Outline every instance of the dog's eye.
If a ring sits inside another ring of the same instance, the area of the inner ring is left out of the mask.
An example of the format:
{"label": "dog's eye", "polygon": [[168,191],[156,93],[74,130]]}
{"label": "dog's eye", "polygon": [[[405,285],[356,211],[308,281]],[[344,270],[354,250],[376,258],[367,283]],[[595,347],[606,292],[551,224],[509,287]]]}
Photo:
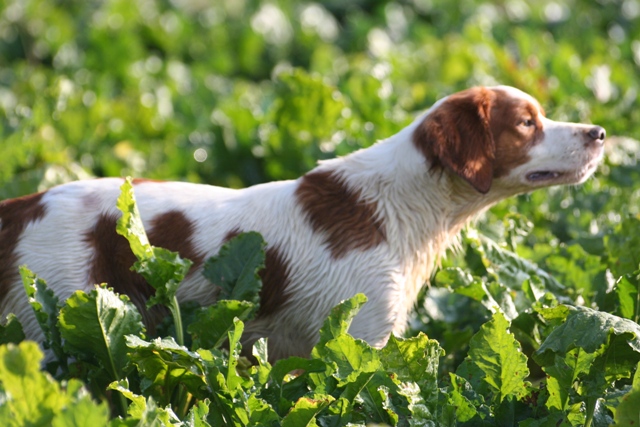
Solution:
{"label": "dog's eye", "polygon": [[535,121],[532,119],[523,119],[520,123],[521,126],[530,127],[535,126]]}

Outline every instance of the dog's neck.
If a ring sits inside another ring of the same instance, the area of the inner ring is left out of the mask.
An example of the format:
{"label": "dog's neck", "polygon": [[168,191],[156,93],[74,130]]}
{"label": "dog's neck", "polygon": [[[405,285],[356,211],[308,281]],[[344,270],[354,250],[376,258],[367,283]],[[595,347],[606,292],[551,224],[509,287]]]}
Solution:
{"label": "dog's neck", "polygon": [[427,281],[440,256],[457,241],[460,230],[480,212],[485,210],[504,196],[495,191],[484,194],[479,193],[463,180],[441,169],[431,168],[429,162],[415,147],[412,140],[414,124],[397,134],[366,149],[360,150],[342,158],[322,162],[317,170],[331,171],[339,175],[351,189],[358,191],[362,199],[375,203],[378,215],[384,225],[387,242],[398,259],[405,261],[406,297],[414,300],[423,284]]}

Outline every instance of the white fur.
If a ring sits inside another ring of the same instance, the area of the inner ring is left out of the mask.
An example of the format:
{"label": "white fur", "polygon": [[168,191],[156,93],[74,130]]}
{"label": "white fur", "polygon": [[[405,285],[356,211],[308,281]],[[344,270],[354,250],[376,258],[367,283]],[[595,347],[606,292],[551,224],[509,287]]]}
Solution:
{"label": "white fur", "polygon": [[[514,169],[507,176],[494,180],[488,194],[480,194],[460,178],[447,172],[431,170],[428,162],[411,141],[414,130],[429,115],[429,110],[399,133],[373,146],[344,157],[323,162],[315,169],[332,171],[342,177],[350,188],[360,191],[362,198],[376,204],[378,217],[384,222],[387,241],[369,250],[351,250],[341,259],[332,258],[324,242],[324,235],[312,229],[294,195],[300,180],[269,183],[238,190],[183,183],[140,183],[135,186],[135,194],[144,220],[173,209],[183,212],[195,225],[193,247],[207,257],[216,254],[225,235],[235,228],[261,232],[269,245],[277,247],[290,268],[289,303],[274,315],[249,322],[244,338],[249,343],[262,336],[268,336],[272,358],[294,355],[308,355],[318,338],[318,329],[333,306],[357,293],[367,294],[369,301],[352,323],[350,333],[377,347],[383,346],[391,333],[402,334],[421,287],[427,282],[437,260],[454,240],[458,232],[471,218],[503,198],[544,185],[581,182],[591,174],[602,156],[602,149],[585,149],[584,140],[579,134],[586,125],[560,123],[541,117],[545,132],[544,140],[530,150],[531,161]],[[117,213],[115,205],[122,179],[112,178],[69,183],[52,189],[42,199],[47,213],[43,219],[30,224],[23,233],[17,246],[19,265],[25,264],[48,283],[63,300],[79,289],[90,290],[94,284],[88,281],[92,252],[83,235],[103,213]],[[0,311],[4,315],[12,311],[21,319],[30,338],[42,338],[20,284],[16,283],[5,298]],[[215,302],[212,286],[197,272],[191,275],[181,286],[177,295],[181,301],[194,300],[206,305]],[[543,169],[566,171],[560,182],[531,183],[526,178],[530,172]],[[516,89],[501,87],[511,96],[534,100]],[[431,111],[447,99],[438,102]]]}

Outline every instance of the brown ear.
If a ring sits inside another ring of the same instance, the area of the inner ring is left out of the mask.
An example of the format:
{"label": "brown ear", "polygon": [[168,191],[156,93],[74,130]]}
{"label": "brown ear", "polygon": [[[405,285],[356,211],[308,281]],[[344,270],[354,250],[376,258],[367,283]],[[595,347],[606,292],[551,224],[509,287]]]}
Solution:
{"label": "brown ear", "polygon": [[441,165],[451,170],[467,181],[479,192],[484,194],[488,192],[492,183],[495,153],[495,146],[490,128],[490,113],[494,92],[486,88],[476,87],[452,95],[426,117],[424,121],[416,129],[413,136],[416,146],[434,166]]}

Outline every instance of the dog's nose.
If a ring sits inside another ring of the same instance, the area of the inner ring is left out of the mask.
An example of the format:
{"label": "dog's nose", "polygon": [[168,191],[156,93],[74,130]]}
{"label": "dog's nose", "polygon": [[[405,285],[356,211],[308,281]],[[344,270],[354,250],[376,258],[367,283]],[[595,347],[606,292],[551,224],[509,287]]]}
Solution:
{"label": "dog's nose", "polygon": [[605,129],[600,126],[595,126],[589,130],[587,134],[591,139],[598,141],[604,141],[605,137],[606,137],[606,133]]}

